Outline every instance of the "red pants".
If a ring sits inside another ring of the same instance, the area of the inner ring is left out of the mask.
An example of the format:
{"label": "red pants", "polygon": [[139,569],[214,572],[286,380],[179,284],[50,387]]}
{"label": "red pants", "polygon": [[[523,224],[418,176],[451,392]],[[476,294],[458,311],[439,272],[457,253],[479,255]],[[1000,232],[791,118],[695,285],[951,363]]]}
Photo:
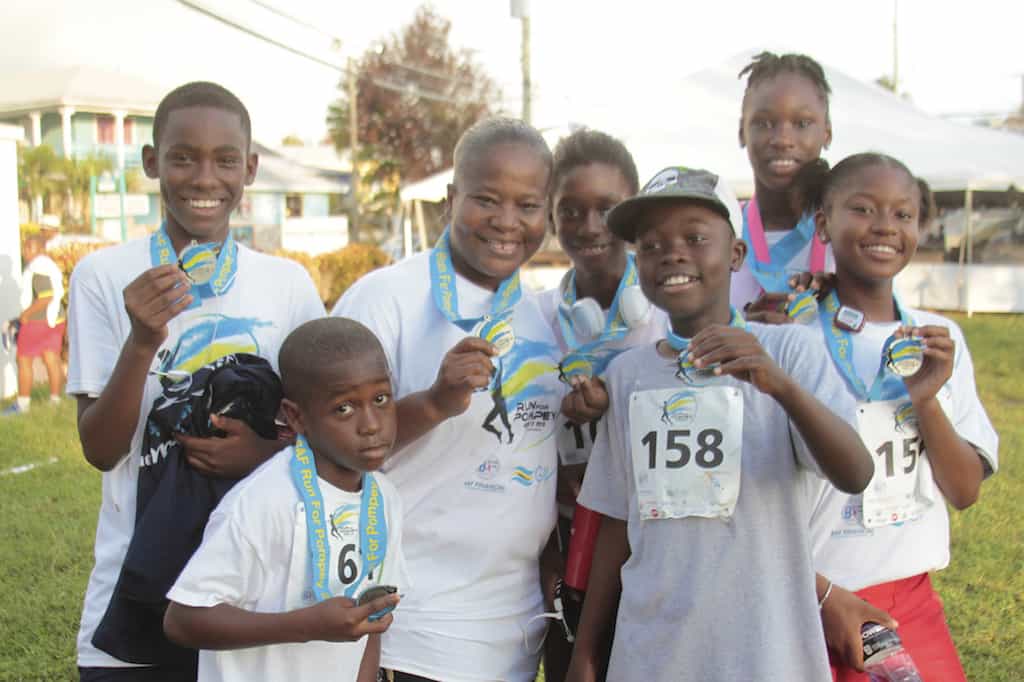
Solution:
{"label": "red pants", "polygon": [[[941,600],[933,588],[928,573],[916,576],[863,589],[856,594],[878,608],[889,612],[899,623],[898,633],[905,649],[912,657],[924,682],[967,682],[947,625]],[[838,669],[833,661],[832,668],[833,679],[839,682],[869,682],[869,676],[847,668]]]}

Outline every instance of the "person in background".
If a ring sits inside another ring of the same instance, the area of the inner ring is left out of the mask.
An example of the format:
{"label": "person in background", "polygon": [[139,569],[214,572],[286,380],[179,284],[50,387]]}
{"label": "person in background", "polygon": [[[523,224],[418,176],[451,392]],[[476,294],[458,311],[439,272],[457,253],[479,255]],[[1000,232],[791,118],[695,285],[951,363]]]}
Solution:
{"label": "person in background", "polygon": [[794,297],[793,276],[805,272],[831,272],[835,270],[830,250],[815,235],[813,216],[803,211],[797,180],[802,167],[817,161],[832,141],[832,125],[829,112],[830,87],[821,65],[807,55],[761,52],[740,72],[739,77],[748,76],[742,101],[738,135],[740,146],[746,149],[754,177],[755,194],[743,208],[742,238],[747,243],[748,255],[742,268],[734,274],[731,290],[731,304],[744,311],[748,320],[775,323],[788,321],[787,305]]}
{"label": "person in background", "polygon": [[61,399],[62,384],[64,380],[61,356],[66,324],[64,307],[62,302],[64,291],[61,271],[57,265],[45,252],[44,238],[40,235],[28,235],[22,241],[22,261],[24,265],[21,294],[22,312],[18,318],[19,328],[17,339],[18,393],[16,401],[3,412],[7,415],[25,414],[29,411],[35,358],[41,359],[46,368],[51,402],[58,403]]}

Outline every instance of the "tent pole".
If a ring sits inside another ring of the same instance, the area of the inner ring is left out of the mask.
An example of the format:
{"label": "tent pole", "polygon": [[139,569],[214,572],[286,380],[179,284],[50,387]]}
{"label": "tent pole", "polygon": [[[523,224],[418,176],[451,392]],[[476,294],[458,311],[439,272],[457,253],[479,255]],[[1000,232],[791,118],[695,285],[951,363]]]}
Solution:
{"label": "tent pole", "polygon": [[411,205],[410,207],[408,201],[404,207],[402,220],[403,234],[403,249],[404,257],[408,257],[413,254],[412,233],[412,228],[410,215],[411,213]]}
{"label": "tent pole", "polygon": [[426,250],[428,244],[422,201],[418,199],[414,201],[414,214],[421,246],[421,250]]}
{"label": "tent pole", "polygon": [[966,250],[965,291],[965,306],[967,315],[969,318],[973,316],[973,309],[970,295],[971,291],[970,287],[971,273],[973,266],[973,221],[972,217],[973,205],[973,192],[969,182],[965,194],[965,203],[966,223],[965,228]]}

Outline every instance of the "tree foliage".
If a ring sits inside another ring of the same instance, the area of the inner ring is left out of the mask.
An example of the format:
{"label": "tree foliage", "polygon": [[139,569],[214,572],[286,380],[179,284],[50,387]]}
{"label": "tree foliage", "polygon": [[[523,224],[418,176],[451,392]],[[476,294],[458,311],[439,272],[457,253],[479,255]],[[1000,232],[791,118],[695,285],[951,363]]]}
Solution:
{"label": "tree foliage", "polygon": [[[367,151],[365,155],[392,163],[404,182],[419,180],[450,166],[455,143],[464,130],[481,118],[491,113],[500,95],[494,82],[473,59],[469,51],[454,49],[449,43],[450,22],[425,6],[418,9],[411,23],[367,52],[356,62],[358,143]],[[330,137],[339,150],[349,147],[349,105],[346,82],[342,79],[339,99],[329,107],[327,121]]]}

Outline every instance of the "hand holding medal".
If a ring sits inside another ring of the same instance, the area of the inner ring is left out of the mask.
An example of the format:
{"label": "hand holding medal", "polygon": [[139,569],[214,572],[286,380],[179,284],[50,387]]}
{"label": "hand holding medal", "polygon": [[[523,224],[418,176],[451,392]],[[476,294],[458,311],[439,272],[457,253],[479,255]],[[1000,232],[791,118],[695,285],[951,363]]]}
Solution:
{"label": "hand holding medal", "polygon": [[898,329],[889,348],[887,362],[898,367],[902,364],[905,371],[917,365],[911,374],[902,375],[907,392],[914,403],[934,397],[942,386],[948,382],[952,374],[955,352],[955,344],[946,327],[933,325],[918,327],[902,327]]}
{"label": "hand holding medal", "polygon": [[775,396],[786,390],[789,378],[764,350],[757,338],[741,326],[712,325],[699,332],[690,343],[687,351],[681,353],[679,376],[690,385],[699,386],[709,382],[713,377],[730,376],[753,385],[760,391],[768,395]]}

